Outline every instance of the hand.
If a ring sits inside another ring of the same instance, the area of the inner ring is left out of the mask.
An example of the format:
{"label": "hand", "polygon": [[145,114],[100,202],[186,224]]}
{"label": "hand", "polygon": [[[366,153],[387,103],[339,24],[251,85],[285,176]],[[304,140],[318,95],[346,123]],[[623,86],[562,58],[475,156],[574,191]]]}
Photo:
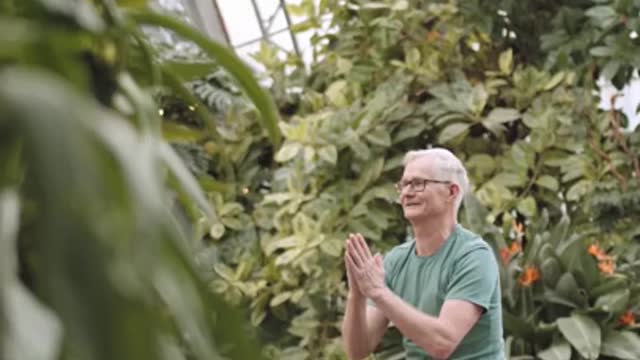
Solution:
{"label": "hand", "polygon": [[361,294],[369,298],[373,298],[374,294],[377,291],[385,288],[384,278],[385,274],[381,255],[372,256],[370,250],[361,234],[350,234],[347,243],[347,251],[345,255],[345,259],[350,286],[358,288]]}
{"label": "hand", "polygon": [[355,268],[350,264],[349,259],[348,249],[349,247],[349,243],[351,239],[354,235],[351,233],[346,241],[345,248],[346,249],[344,257],[346,271],[347,275],[348,285],[350,292],[353,296],[360,298],[365,297],[360,290],[355,277]]}

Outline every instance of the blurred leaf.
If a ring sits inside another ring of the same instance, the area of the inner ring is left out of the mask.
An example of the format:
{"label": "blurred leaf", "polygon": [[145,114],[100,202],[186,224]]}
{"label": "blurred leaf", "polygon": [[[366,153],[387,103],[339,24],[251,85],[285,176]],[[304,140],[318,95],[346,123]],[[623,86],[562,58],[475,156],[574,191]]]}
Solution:
{"label": "blurred leaf", "polygon": [[288,161],[292,159],[299,153],[302,147],[299,143],[288,142],[283,145],[275,156],[275,160],[279,162],[284,162]]}
{"label": "blurred leaf", "polygon": [[604,355],[613,357],[624,360],[633,360],[640,359],[640,336],[634,332],[628,331],[615,331],[611,330],[606,333],[602,345],[601,354]]}
{"label": "blurred leaf", "polygon": [[337,156],[338,158],[336,146],[332,145],[328,145],[323,147],[318,151],[318,153],[319,157],[324,160],[333,165],[337,164]]}
{"label": "blurred leaf", "polygon": [[599,325],[593,320],[586,316],[575,313],[570,316],[572,317],[559,318],[557,321],[561,332],[565,338],[578,352],[581,356],[587,359],[593,360],[597,359],[600,353],[601,337],[601,333]]}
{"label": "blurred leaf", "polygon": [[630,295],[629,289],[622,289],[614,292],[602,295],[603,296],[598,297],[594,306],[595,308],[599,308],[606,312],[610,312],[616,314],[620,313],[627,308]]}
{"label": "blurred leaf", "polygon": [[438,138],[438,142],[444,144],[461,135],[467,133],[470,126],[470,124],[466,123],[455,123],[450,125],[449,125],[443,129]]}
{"label": "blurred leaf", "polygon": [[512,49],[508,49],[500,54],[499,61],[499,66],[500,70],[503,74],[507,75],[511,74],[513,67],[513,53]]}
{"label": "blurred leaf", "polygon": [[542,176],[535,181],[537,185],[552,191],[558,191],[559,185],[558,181],[554,178],[548,175],[544,175]]}
{"label": "blurred leaf", "polygon": [[571,356],[571,348],[569,344],[564,340],[558,340],[553,343],[550,347],[538,353],[537,356],[542,360],[570,360]]}
{"label": "blurred leaf", "polygon": [[516,109],[504,108],[496,108],[491,111],[483,121],[483,125],[489,129],[494,130],[501,124],[515,120],[521,117],[521,115]]}

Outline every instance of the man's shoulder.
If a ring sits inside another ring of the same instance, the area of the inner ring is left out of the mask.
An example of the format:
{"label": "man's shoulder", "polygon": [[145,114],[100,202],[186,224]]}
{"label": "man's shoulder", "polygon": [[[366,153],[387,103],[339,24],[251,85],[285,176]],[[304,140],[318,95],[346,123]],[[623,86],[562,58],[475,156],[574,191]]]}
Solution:
{"label": "man's shoulder", "polygon": [[459,245],[461,249],[465,252],[477,250],[491,250],[491,246],[478,234],[471,231],[465,228],[461,225],[457,225],[457,230],[460,241],[459,240]]}

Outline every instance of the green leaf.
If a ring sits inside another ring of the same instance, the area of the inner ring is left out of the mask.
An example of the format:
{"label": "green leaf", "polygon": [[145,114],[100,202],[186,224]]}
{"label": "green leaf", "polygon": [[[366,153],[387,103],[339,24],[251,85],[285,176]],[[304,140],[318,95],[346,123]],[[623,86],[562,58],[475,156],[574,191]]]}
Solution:
{"label": "green leaf", "polygon": [[330,256],[334,257],[338,257],[342,254],[343,248],[343,241],[339,239],[335,238],[328,238],[320,244],[321,251]]}
{"label": "green leaf", "polygon": [[556,87],[557,85],[561,83],[565,76],[565,72],[560,72],[556,74],[544,85],[543,90],[547,91],[552,89]]}
{"label": "green leaf", "polygon": [[592,48],[589,51],[592,56],[599,57],[607,57],[611,56],[615,53],[615,49],[605,46],[600,46]]}
{"label": "green leaf", "polygon": [[455,123],[447,126],[443,129],[438,138],[438,142],[444,144],[461,135],[467,133],[470,126],[470,124],[466,123]]}
{"label": "green leaf", "polygon": [[420,51],[419,50],[415,48],[411,48],[407,53],[405,56],[405,60],[406,64],[409,69],[416,69],[420,67],[421,55]]}
{"label": "green leaf", "polygon": [[474,86],[469,99],[469,110],[475,115],[480,115],[484,109],[487,103],[489,95],[486,90],[483,84],[478,84]]}
{"label": "green leaf", "polygon": [[536,180],[536,185],[547,189],[553,191],[557,191],[559,187],[559,183],[558,182],[554,177],[547,175],[543,175]]}
{"label": "green leaf", "polygon": [[48,0],[40,0],[39,2],[49,10],[54,13],[59,13],[68,16],[73,19],[84,28],[91,31],[98,32],[104,30],[105,26],[104,20],[103,20],[95,6],[91,2],[81,1],[70,1]]}
{"label": "green leaf", "polygon": [[246,93],[256,106],[262,116],[258,118],[267,131],[272,142],[275,146],[279,146],[281,139],[281,134],[277,124],[279,123],[280,119],[276,106],[271,97],[262,89],[253,76],[253,72],[234,54],[232,50],[223,45],[217,43],[213,41],[199,31],[171,17],[147,11],[136,11],[127,11],[127,14],[140,25],[152,25],[164,27],[173,31],[177,34],[194,42],[208,54],[213,59],[224,68],[237,80],[239,85]]}
{"label": "green leaf", "polygon": [[524,215],[530,218],[535,217],[537,213],[537,207],[536,202],[534,198],[530,196],[529,196],[520,201],[517,206],[517,210],[523,214]]}
{"label": "green leaf", "polygon": [[268,242],[264,247],[264,251],[267,256],[271,255],[274,252],[279,249],[286,249],[295,247],[303,244],[303,240],[297,235],[292,235],[281,238],[273,239]]}
{"label": "green leaf", "polygon": [[630,293],[629,289],[621,289],[614,292],[609,293],[598,297],[594,306],[596,308],[602,309],[603,311],[616,314],[624,311],[627,307],[630,297]]}
{"label": "green leaf", "polygon": [[536,356],[542,360],[570,360],[571,356],[571,348],[568,342],[562,339],[555,342],[548,348],[538,353]]}
{"label": "green leaf", "polygon": [[275,307],[283,303],[291,298],[292,292],[288,291],[286,291],[279,294],[272,298],[271,302],[270,300],[270,305],[271,307]]}
{"label": "green leaf", "polygon": [[601,331],[599,325],[588,316],[575,313],[570,317],[560,318],[557,320],[559,328],[565,338],[578,352],[583,357],[590,360],[594,360],[598,358],[600,352],[601,338]]}
{"label": "green leaf", "polygon": [[160,155],[164,162],[177,179],[182,187],[198,205],[201,210],[206,214],[209,219],[214,219],[215,215],[208,202],[200,186],[196,180],[186,167],[180,158],[170,146],[166,143],[158,142],[157,145],[158,146]]}
{"label": "green leaf", "polygon": [[330,103],[331,104],[336,107],[344,107],[348,105],[347,96],[347,82],[344,80],[337,80],[329,85],[325,93]]}
{"label": "green leaf", "polygon": [[615,11],[612,7],[608,6],[596,6],[587,10],[585,13],[587,16],[598,19],[610,17],[614,17],[616,16],[616,12]]}
{"label": "green leaf", "polygon": [[322,147],[318,152],[319,157],[325,161],[333,165],[336,165],[338,156],[336,147],[333,145],[329,145]]}
{"label": "green leaf", "polygon": [[508,49],[500,54],[499,59],[499,66],[500,70],[503,74],[507,75],[511,74],[511,73],[513,69],[513,53],[512,49]]}
{"label": "green leaf", "polygon": [[601,353],[603,355],[609,356],[624,360],[635,360],[640,359],[640,336],[634,332],[628,331],[609,331],[605,336],[602,344]]}
{"label": "green leaf", "polygon": [[515,120],[521,117],[521,115],[518,110],[510,108],[494,108],[481,123],[489,129],[496,129],[498,125]]}
{"label": "green leaf", "polygon": [[578,201],[582,197],[590,192],[593,186],[592,181],[584,179],[577,182],[571,186],[567,192],[566,196],[567,200],[572,201]]}
{"label": "green leaf", "polygon": [[275,156],[275,160],[279,162],[285,162],[290,160],[294,158],[302,149],[302,144],[295,142],[286,142],[280,149]]}
{"label": "green leaf", "polygon": [[384,127],[378,127],[371,132],[365,134],[365,138],[371,143],[380,146],[384,148],[388,148],[391,144],[391,139],[389,134]]}
{"label": "green leaf", "polygon": [[601,74],[605,80],[611,80],[616,74],[620,68],[622,64],[620,61],[616,60],[611,60],[606,63],[606,64],[602,70]]}
{"label": "green leaf", "polygon": [[491,181],[495,183],[501,185],[505,187],[514,187],[523,186],[527,181],[526,177],[520,174],[511,173],[503,172],[496,175]]}

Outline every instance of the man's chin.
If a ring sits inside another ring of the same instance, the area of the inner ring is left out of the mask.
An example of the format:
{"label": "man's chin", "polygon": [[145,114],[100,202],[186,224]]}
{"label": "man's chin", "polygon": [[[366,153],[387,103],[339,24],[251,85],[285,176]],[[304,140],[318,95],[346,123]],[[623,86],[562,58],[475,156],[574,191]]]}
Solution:
{"label": "man's chin", "polygon": [[412,221],[410,220],[419,219],[423,215],[421,211],[417,211],[417,209],[405,209],[404,211],[403,209],[404,216],[406,219]]}

